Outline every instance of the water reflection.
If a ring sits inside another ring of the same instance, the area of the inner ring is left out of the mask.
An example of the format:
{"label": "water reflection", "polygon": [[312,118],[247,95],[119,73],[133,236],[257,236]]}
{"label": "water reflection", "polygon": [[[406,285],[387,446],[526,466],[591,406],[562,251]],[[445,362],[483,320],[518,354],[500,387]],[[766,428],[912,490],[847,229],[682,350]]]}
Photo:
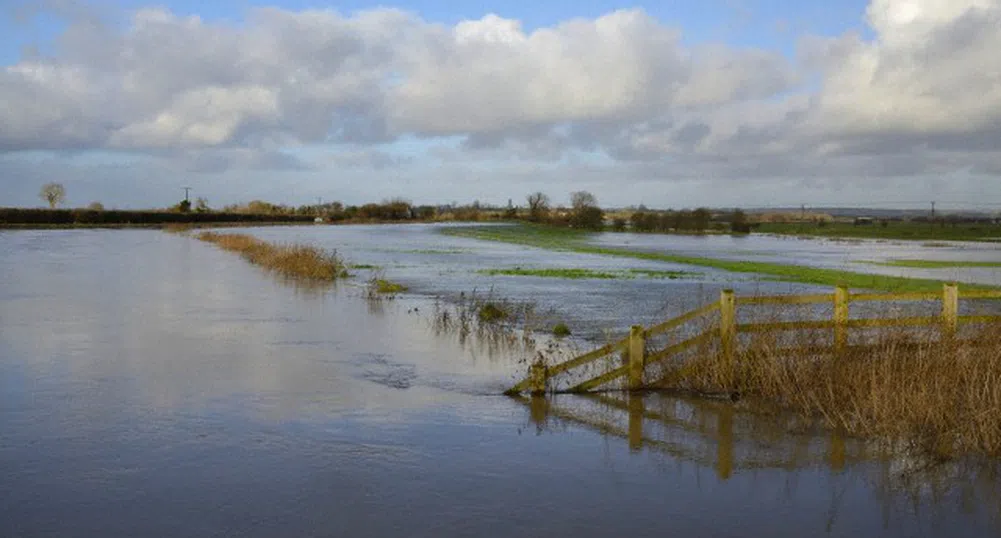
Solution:
{"label": "water reflection", "polygon": [[[946,462],[891,455],[879,444],[846,437],[838,432],[821,430],[797,417],[765,415],[727,401],[718,401],[654,393],[611,392],[602,394],[531,396],[513,396],[514,400],[525,406],[529,420],[537,434],[562,433],[568,426],[581,427],[608,437],[622,439],[633,454],[661,454],[673,461],[687,462],[712,471],[717,481],[726,482],[739,476],[777,470],[788,474],[786,480],[802,471],[824,469],[833,476],[842,475],[848,482],[832,488],[826,528],[831,531],[841,510],[853,501],[844,497],[848,483],[853,481],[865,483],[879,503],[885,527],[892,519],[913,517],[915,511],[928,511],[933,519],[946,519],[954,504],[961,513],[985,515],[995,529],[1001,521],[1001,461],[973,459]],[[777,483],[767,475],[758,484],[762,495]],[[784,491],[787,496],[796,496],[795,488]]]}

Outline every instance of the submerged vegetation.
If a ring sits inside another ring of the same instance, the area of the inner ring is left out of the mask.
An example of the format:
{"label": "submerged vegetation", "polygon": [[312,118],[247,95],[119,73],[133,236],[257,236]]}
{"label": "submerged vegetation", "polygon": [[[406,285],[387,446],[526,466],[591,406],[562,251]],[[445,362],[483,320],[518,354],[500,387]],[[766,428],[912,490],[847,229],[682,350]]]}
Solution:
{"label": "submerged vegetation", "polygon": [[966,268],[1001,268],[1001,262],[987,261],[962,261],[936,260],[904,259],[899,259],[882,262],[866,262],[870,264],[893,267],[925,269]]}
{"label": "submerged vegetation", "polygon": [[625,279],[643,276],[650,278],[658,278],[675,279],[683,277],[697,276],[699,273],[680,271],[652,270],[644,269],[609,270],[601,270],[582,268],[530,268],[514,267],[499,269],[487,269],[479,270],[478,273],[491,276],[501,275],[506,276],[529,276],[547,278],[574,279]]}
{"label": "submerged vegetation", "polygon": [[890,239],[899,240],[978,241],[1001,239],[1001,225],[991,222],[945,217],[932,220],[924,218],[907,221],[882,221],[868,225],[859,225],[849,222],[828,222],[824,221],[810,222],[781,223],[775,222],[758,224],[755,231],[762,233],[819,237]]}
{"label": "submerged vegetation", "polygon": [[335,252],[328,252],[314,246],[294,244],[271,244],[246,234],[203,232],[196,237],[201,240],[212,243],[226,250],[238,253],[248,261],[282,276],[322,281],[331,281],[347,276],[346,266]]}
{"label": "submerged vegetation", "polygon": [[832,285],[844,284],[852,288],[886,291],[940,291],[942,282],[937,280],[899,277],[767,262],[731,260],[635,250],[626,248],[595,245],[586,242],[592,235],[582,230],[523,224],[507,226],[477,226],[446,228],[441,231],[448,235],[523,245],[554,250],[666,262],[705,267],[738,273],[754,273],[790,282],[821,285]]}
{"label": "submerged vegetation", "polygon": [[379,278],[373,277],[369,282],[370,289],[376,293],[383,294],[395,294],[407,291],[407,287],[398,283],[390,281],[384,278]]}

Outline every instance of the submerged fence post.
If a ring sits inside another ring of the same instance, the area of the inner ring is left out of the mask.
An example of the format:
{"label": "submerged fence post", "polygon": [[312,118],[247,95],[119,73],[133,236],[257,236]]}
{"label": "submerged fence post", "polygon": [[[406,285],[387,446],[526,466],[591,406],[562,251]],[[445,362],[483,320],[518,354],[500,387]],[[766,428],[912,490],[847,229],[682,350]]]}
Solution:
{"label": "submerged fence post", "polygon": [[720,302],[720,335],[723,358],[727,363],[732,365],[735,355],[736,337],[737,333],[736,328],[736,299],[732,289],[726,289],[721,291]]}
{"label": "submerged fence post", "polygon": [[847,332],[849,317],[849,309],[850,293],[848,288],[845,284],[840,284],[835,288],[834,301],[834,348],[836,353],[842,353],[847,345],[848,337]]}
{"label": "submerged fence post", "polygon": [[950,340],[955,337],[958,328],[959,292],[957,283],[948,283],[943,285],[942,324],[942,336],[944,340]]}
{"label": "submerged fence post", "polygon": [[635,324],[631,329],[629,337],[628,351],[629,359],[629,389],[634,390],[642,388],[645,365],[645,332],[643,327]]}
{"label": "submerged fence post", "polygon": [[547,385],[548,377],[546,365],[541,361],[536,361],[529,367],[529,390],[531,394],[536,395],[544,394],[547,389]]}

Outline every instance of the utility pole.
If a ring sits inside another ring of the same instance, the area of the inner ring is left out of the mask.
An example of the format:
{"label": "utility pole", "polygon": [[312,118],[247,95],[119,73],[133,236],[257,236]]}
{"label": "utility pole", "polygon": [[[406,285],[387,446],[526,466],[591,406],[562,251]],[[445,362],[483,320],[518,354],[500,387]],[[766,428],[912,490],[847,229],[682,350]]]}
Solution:
{"label": "utility pole", "polygon": [[805,221],[805,204],[802,204],[801,207],[801,220],[804,221]]}
{"label": "utility pole", "polygon": [[931,218],[934,219],[935,217],[935,207],[936,203],[937,202],[933,201],[931,203]]}
{"label": "utility pole", "polygon": [[193,189],[190,187],[181,187],[184,189],[185,193],[185,200],[186,202],[189,201],[189,191]]}

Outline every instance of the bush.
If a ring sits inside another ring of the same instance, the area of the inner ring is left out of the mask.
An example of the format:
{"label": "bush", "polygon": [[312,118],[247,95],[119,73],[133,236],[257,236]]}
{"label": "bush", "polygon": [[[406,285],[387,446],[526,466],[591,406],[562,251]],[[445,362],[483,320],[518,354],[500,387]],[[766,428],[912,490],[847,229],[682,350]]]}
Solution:
{"label": "bush", "polygon": [[572,334],[570,328],[566,324],[561,322],[555,325],[552,330],[553,335],[559,338],[567,337]]}
{"label": "bush", "polygon": [[483,304],[479,310],[478,315],[480,321],[489,323],[501,321],[505,319],[509,316],[508,312],[496,304],[490,302]]}

